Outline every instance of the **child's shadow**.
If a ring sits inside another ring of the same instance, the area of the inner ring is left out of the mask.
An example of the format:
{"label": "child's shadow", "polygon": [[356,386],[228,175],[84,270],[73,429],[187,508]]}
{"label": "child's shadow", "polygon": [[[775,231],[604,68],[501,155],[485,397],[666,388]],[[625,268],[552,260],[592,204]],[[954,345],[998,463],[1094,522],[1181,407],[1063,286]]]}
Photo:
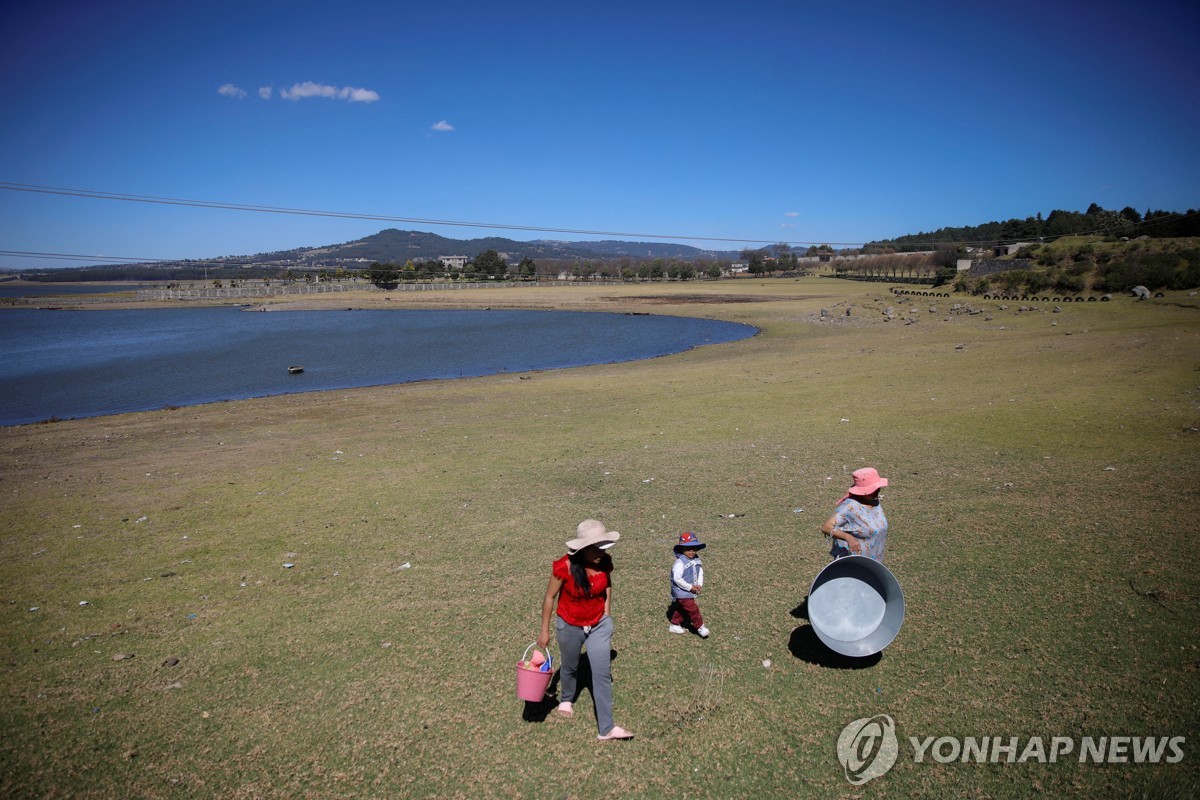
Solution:
{"label": "child's shadow", "polygon": [[[559,703],[558,690],[560,679],[560,671],[556,669],[544,696],[540,701],[527,701],[521,717],[528,722],[544,722],[555,709]],[[576,675],[576,698],[562,698],[562,700],[574,702],[586,690],[590,695],[592,691],[592,672],[586,651],[581,655]],[[615,661],[619,653],[613,648],[610,652],[610,663]]]}
{"label": "child's shadow", "polygon": [[[788,645],[789,650],[794,657],[807,662],[828,668],[854,670],[872,667],[881,661],[881,653],[863,657],[851,657],[834,652],[820,640],[811,624],[799,626],[792,631]],[[793,617],[809,622],[807,596],[799,605],[790,612]]]}

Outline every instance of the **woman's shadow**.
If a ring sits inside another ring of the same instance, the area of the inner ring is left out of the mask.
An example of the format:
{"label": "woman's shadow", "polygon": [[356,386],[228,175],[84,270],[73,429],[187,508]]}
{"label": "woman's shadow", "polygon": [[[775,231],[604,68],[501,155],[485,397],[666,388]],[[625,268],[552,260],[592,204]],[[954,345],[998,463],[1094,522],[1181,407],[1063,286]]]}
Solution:
{"label": "woman's shadow", "polygon": [[[559,703],[558,690],[560,679],[560,671],[556,669],[542,699],[538,701],[525,701],[525,707],[522,714],[522,719],[528,722],[544,722],[555,709]],[[586,651],[581,654],[576,676],[576,700],[585,691],[592,693],[592,672]],[[610,662],[615,661],[619,653],[613,648],[610,652]],[[570,698],[561,698],[565,700]]]}
{"label": "woman's shadow", "polygon": [[522,719],[528,722],[544,722],[558,704],[558,696],[559,673],[556,669],[542,699],[538,701],[525,701],[522,715]]}
{"label": "woman's shadow", "polygon": [[[881,653],[863,657],[854,657],[842,655],[831,650],[820,640],[811,624],[805,624],[794,629],[791,634],[788,645],[789,650],[794,657],[806,662],[829,668],[850,670],[870,668],[881,661]],[[799,605],[790,612],[793,617],[809,623],[807,596]]]}

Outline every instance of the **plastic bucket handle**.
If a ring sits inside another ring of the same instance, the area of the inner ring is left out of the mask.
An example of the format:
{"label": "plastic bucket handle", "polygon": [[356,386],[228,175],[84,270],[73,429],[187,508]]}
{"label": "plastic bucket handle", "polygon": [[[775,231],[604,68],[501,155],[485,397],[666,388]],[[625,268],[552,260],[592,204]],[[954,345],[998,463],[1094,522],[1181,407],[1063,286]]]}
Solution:
{"label": "plastic bucket handle", "polygon": [[[525,657],[516,664],[516,692],[518,699],[524,700],[528,702],[538,702],[543,699],[552,679],[553,674],[549,667],[546,671],[525,667]],[[528,657],[529,651],[537,644],[535,643],[526,648],[524,655]],[[547,658],[546,665],[550,665],[550,657],[548,651],[546,651]]]}
{"label": "plastic bucket handle", "polygon": [[[526,648],[523,655],[520,660],[523,663],[529,660],[529,654],[530,650],[538,647],[536,640]],[[552,656],[547,648],[542,647],[541,649],[545,655],[546,663],[552,665],[545,671],[552,671],[553,667]]]}

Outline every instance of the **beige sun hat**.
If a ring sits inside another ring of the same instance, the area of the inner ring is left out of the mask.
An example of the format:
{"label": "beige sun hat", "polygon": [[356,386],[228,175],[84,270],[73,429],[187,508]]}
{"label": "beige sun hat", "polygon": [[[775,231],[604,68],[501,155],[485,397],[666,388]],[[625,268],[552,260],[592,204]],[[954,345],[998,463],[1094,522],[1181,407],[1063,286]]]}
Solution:
{"label": "beige sun hat", "polygon": [[620,538],[620,534],[615,531],[609,531],[599,520],[588,519],[578,524],[576,532],[576,538],[566,542],[566,546],[569,552],[573,553],[592,545],[597,546],[601,549],[607,549]]}

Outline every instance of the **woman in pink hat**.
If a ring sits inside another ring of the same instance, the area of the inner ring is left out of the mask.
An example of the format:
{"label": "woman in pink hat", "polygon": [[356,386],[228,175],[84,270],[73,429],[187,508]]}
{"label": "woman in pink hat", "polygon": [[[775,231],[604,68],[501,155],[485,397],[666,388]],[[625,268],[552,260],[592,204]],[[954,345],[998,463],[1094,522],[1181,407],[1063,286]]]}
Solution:
{"label": "woman in pink hat", "polygon": [[880,490],[888,484],[888,480],[880,476],[875,468],[867,467],[854,471],[853,483],[836,507],[833,514],[821,527],[822,532],[832,540],[831,556],[835,559],[850,555],[863,555],[882,562],[884,554],[888,529],[888,522],[880,504]]}
{"label": "woman in pink hat", "polygon": [[549,641],[552,614],[560,657],[561,701],[556,710],[561,717],[572,717],[577,693],[577,676],[582,650],[586,646],[592,677],[592,695],[600,740],[632,739],[634,734],[614,723],[612,705],[611,644],[613,622],[610,615],[612,562],[606,551],[621,537],[617,531],[609,531],[600,521],[588,519],[578,525],[575,538],[566,543],[568,553],[554,562],[541,609],[541,625],[537,640],[538,646],[545,648]]}

